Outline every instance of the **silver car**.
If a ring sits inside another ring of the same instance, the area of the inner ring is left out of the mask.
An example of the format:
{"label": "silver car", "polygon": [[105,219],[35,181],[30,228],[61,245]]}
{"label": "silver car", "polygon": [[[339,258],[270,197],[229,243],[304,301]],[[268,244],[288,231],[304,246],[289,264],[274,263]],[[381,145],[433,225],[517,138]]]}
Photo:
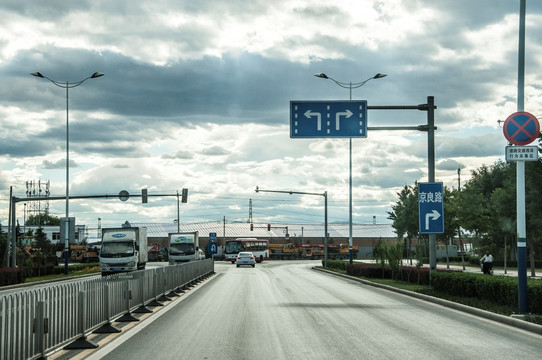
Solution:
{"label": "silver car", "polygon": [[250,252],[241,252],[237,254],[236,263],[237,268],[241,265],[249,265],[253,267],[255,267],[256,260],[255,259],[254,255]]}

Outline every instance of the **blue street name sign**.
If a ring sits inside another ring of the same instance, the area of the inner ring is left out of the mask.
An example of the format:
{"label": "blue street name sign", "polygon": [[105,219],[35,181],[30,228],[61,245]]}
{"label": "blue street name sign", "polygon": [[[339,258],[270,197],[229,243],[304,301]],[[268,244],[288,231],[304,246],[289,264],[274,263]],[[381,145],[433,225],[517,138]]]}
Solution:
{"label": "blue street name sign", "polygon": [[431,183],[418,183],[418,194],[419,216],[419,234],[437,234],[444,233],[444,201],[443,182],[433,182]]}
{"label": "blue street name sign", "polygon": [[360,101],[290,101],[290,138],[296,138],[339,137],[337,138],[367,137],[367,101],[364,100]]}
{"label": "blue street name sign", "polygon": [[209,233],[209,240],[211,241],[215,241],[217,238],[217,234],[213,232],[211,233]]}

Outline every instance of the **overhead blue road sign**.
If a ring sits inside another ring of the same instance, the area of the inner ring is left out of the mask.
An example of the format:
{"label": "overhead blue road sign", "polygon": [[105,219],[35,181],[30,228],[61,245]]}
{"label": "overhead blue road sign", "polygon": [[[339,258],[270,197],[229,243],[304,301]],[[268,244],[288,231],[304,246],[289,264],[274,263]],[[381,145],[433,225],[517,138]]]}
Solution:
{"label": "overhead blue road sign", "polygon": [[418,194],[419,216],[419,234],[433,234],[444,233],[444,199],[443,182],[433,182],[431,183],[418,183]]}
{"label": "overhead blue road sign", "polygon": [[290,101],[290,138],[296,138],[338,137],[340,138],[367,137],[367,101],[363,100],[359,101]]}

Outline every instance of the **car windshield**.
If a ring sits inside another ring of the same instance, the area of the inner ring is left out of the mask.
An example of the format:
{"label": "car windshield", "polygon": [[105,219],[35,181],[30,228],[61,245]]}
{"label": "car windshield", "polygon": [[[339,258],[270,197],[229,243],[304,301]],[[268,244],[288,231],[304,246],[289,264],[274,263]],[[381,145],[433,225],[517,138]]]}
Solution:
{"label": "car windshield", "polygon": [[113,242],[106,242],[102,243],[101,252],[101,256],[106,257],[112,255],[119,255],[121,254],[126,256],[130,256],[134,254],[134,245],[133,241],[117,241]]}
{"label": "car windshield", "polygon": [[192,255],[195,253],[194,244],[192,243],[173,243],[171,244],[170,245],[170,254],[175,255],[179,255],[183,254],[188,255]]}

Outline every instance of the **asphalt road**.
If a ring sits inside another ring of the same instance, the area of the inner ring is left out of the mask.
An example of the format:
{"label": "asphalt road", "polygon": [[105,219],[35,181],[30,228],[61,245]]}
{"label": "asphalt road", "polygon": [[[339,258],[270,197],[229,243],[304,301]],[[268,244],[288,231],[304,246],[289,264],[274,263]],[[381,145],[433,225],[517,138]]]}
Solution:
{"label": "asphalt road", "polygon": [[269,261],[254,267],[237,267],[227,263],[215,263],[215,270],[218,274],[120,336],[95,350],[87,359],[284,359],[473,359],[540,359],[542,352],[542,336],[480,318],[414,298],[312,270],[318,262],[296,261]]}

